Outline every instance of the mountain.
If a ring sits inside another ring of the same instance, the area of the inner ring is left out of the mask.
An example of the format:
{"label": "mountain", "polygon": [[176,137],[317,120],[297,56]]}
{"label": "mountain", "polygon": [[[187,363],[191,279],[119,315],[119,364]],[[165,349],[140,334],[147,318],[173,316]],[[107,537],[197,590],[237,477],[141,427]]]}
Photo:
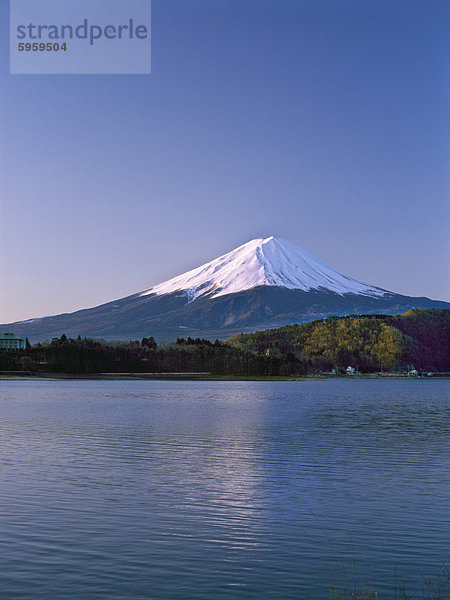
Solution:
{"label": "mountain", "polygon": [[206,264],[151,288],[141,295],[155,294],[160,295],[181,291],[185,291],[190,302],[202,297],[214,298],[251,289],[260,286],[280,287],[305,291],[321,289],[342,294],[351,293],[375,297],[384,295],[386,291],[360,282],[340,274],[307,252],[286,241],[271,236],[265,239],[257,238]]}
{"label": "mountain", "polygon": [[450,308],[450,303],[400,295],[356,280],[339,273],[310,254],[288,242],[272,236],[253,240],[212,261],[142,292],[92,308],[70,313],[1,325],[1,329],[29,338],[31,342],[41,341],[65,334],[72,337],[80,335],[111,340],[142,338],[151,335],[162,342],[185,336],[215,338],[225,338],[235,333],[252,331],[309,321],[331,315],[364,314],[372,313],[395,314],[414,308]]}

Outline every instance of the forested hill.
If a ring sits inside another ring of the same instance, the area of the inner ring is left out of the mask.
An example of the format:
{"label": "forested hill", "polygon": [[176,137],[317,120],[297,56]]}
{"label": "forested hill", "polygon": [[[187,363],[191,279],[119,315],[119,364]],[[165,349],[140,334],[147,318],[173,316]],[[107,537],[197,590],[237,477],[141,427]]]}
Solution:
{"label": "forested hill", "polygon": [[330,371],[343,372],[350,366],[361,372],[395,371],[402,372],[417,369],[428,372],[450,372],[450,310],[432,309],[415,309],[398,316],[372,315],[364,316],[334,317],[299,325],[292,325],[251,334],[236,335],[223,342],[197,338],[179,338],[167,346],[158,346],[153,337],[127,342],[114,343],[86,338],[69,338],[65,335],[46,343],[31,346],[28,341],[25,349],[0,349],[0,372],[21,371],[38,374],[51,373],[71,373],[81,375],[124,372],[151,373],[207,372],[218,375],[247,376],[287,376]]}
{"label": "forested hill", "polygon": [[395,316],[377,315],[333,317],[304,324],[294,325],[247,334],[234,335],[226,341],[237,348],[266,354],[272,357],[289,355],[303,362],[308,370],[315,369],[323,371],[351,366],[363,372],[401,370],[412,368],[427,370],[450,371],[450,310],[434,309],[414,309]]}

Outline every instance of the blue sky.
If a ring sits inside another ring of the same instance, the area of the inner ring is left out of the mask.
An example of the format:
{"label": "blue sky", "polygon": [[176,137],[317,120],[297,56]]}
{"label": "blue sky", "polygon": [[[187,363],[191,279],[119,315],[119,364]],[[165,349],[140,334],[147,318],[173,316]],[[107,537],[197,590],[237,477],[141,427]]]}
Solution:
{"label": "blue sky", "polygon": [[152,0],[152,75],[9,75],[9,28],[8,1],[0,0],[0,78],[1,271],[2,279],[0,321],[5,322],[85,308],[137,292],[209,260],[253,238],[276,235],[302,247],[344,274],[399,293],[450,300],[448,231],[449,227],[449,47],[450,3],[442,1],[390,0]]}

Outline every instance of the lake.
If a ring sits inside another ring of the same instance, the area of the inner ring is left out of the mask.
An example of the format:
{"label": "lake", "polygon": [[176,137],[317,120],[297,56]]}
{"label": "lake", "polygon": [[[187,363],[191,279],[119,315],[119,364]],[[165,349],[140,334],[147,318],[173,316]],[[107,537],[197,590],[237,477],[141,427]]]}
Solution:
{"label": "lake", "polygon": [[1,381],[0,578],[0,599],[160,600],[277,599],[325,600],[331,596],[327,586],[352,585],[355,565],[357,580],[374,582],[384,598],[393,598],[395,577],[420,599],[425,578],[436,575],[449,559],[450,537],[449,483],[450,459],[449,381],[443,380],[337,380],[321,381],[227,382],[153,381]]}

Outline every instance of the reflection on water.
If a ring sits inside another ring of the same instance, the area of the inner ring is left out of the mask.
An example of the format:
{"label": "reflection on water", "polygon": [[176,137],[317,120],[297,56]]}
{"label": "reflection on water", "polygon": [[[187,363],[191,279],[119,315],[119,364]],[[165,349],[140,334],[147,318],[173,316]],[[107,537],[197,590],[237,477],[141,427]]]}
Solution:
{"label": "reflection on water", "polygon": [[329,580],[326,563],[335,553],[344,565],[354,560],[346,531],[350,530],[360,577],[379,580],[381,591],[391,592],[395,566],[414,587],[420,585],[419,570],[426,576],[435,573],[448,558],[450,535],[448,503],[449,463],[449,421],[448,386],[446,381],[334,381],[324,382],[247,382],[69,381],[3,382],[1,408],[0,557],[0,598],[147,599],[326,599]]}

